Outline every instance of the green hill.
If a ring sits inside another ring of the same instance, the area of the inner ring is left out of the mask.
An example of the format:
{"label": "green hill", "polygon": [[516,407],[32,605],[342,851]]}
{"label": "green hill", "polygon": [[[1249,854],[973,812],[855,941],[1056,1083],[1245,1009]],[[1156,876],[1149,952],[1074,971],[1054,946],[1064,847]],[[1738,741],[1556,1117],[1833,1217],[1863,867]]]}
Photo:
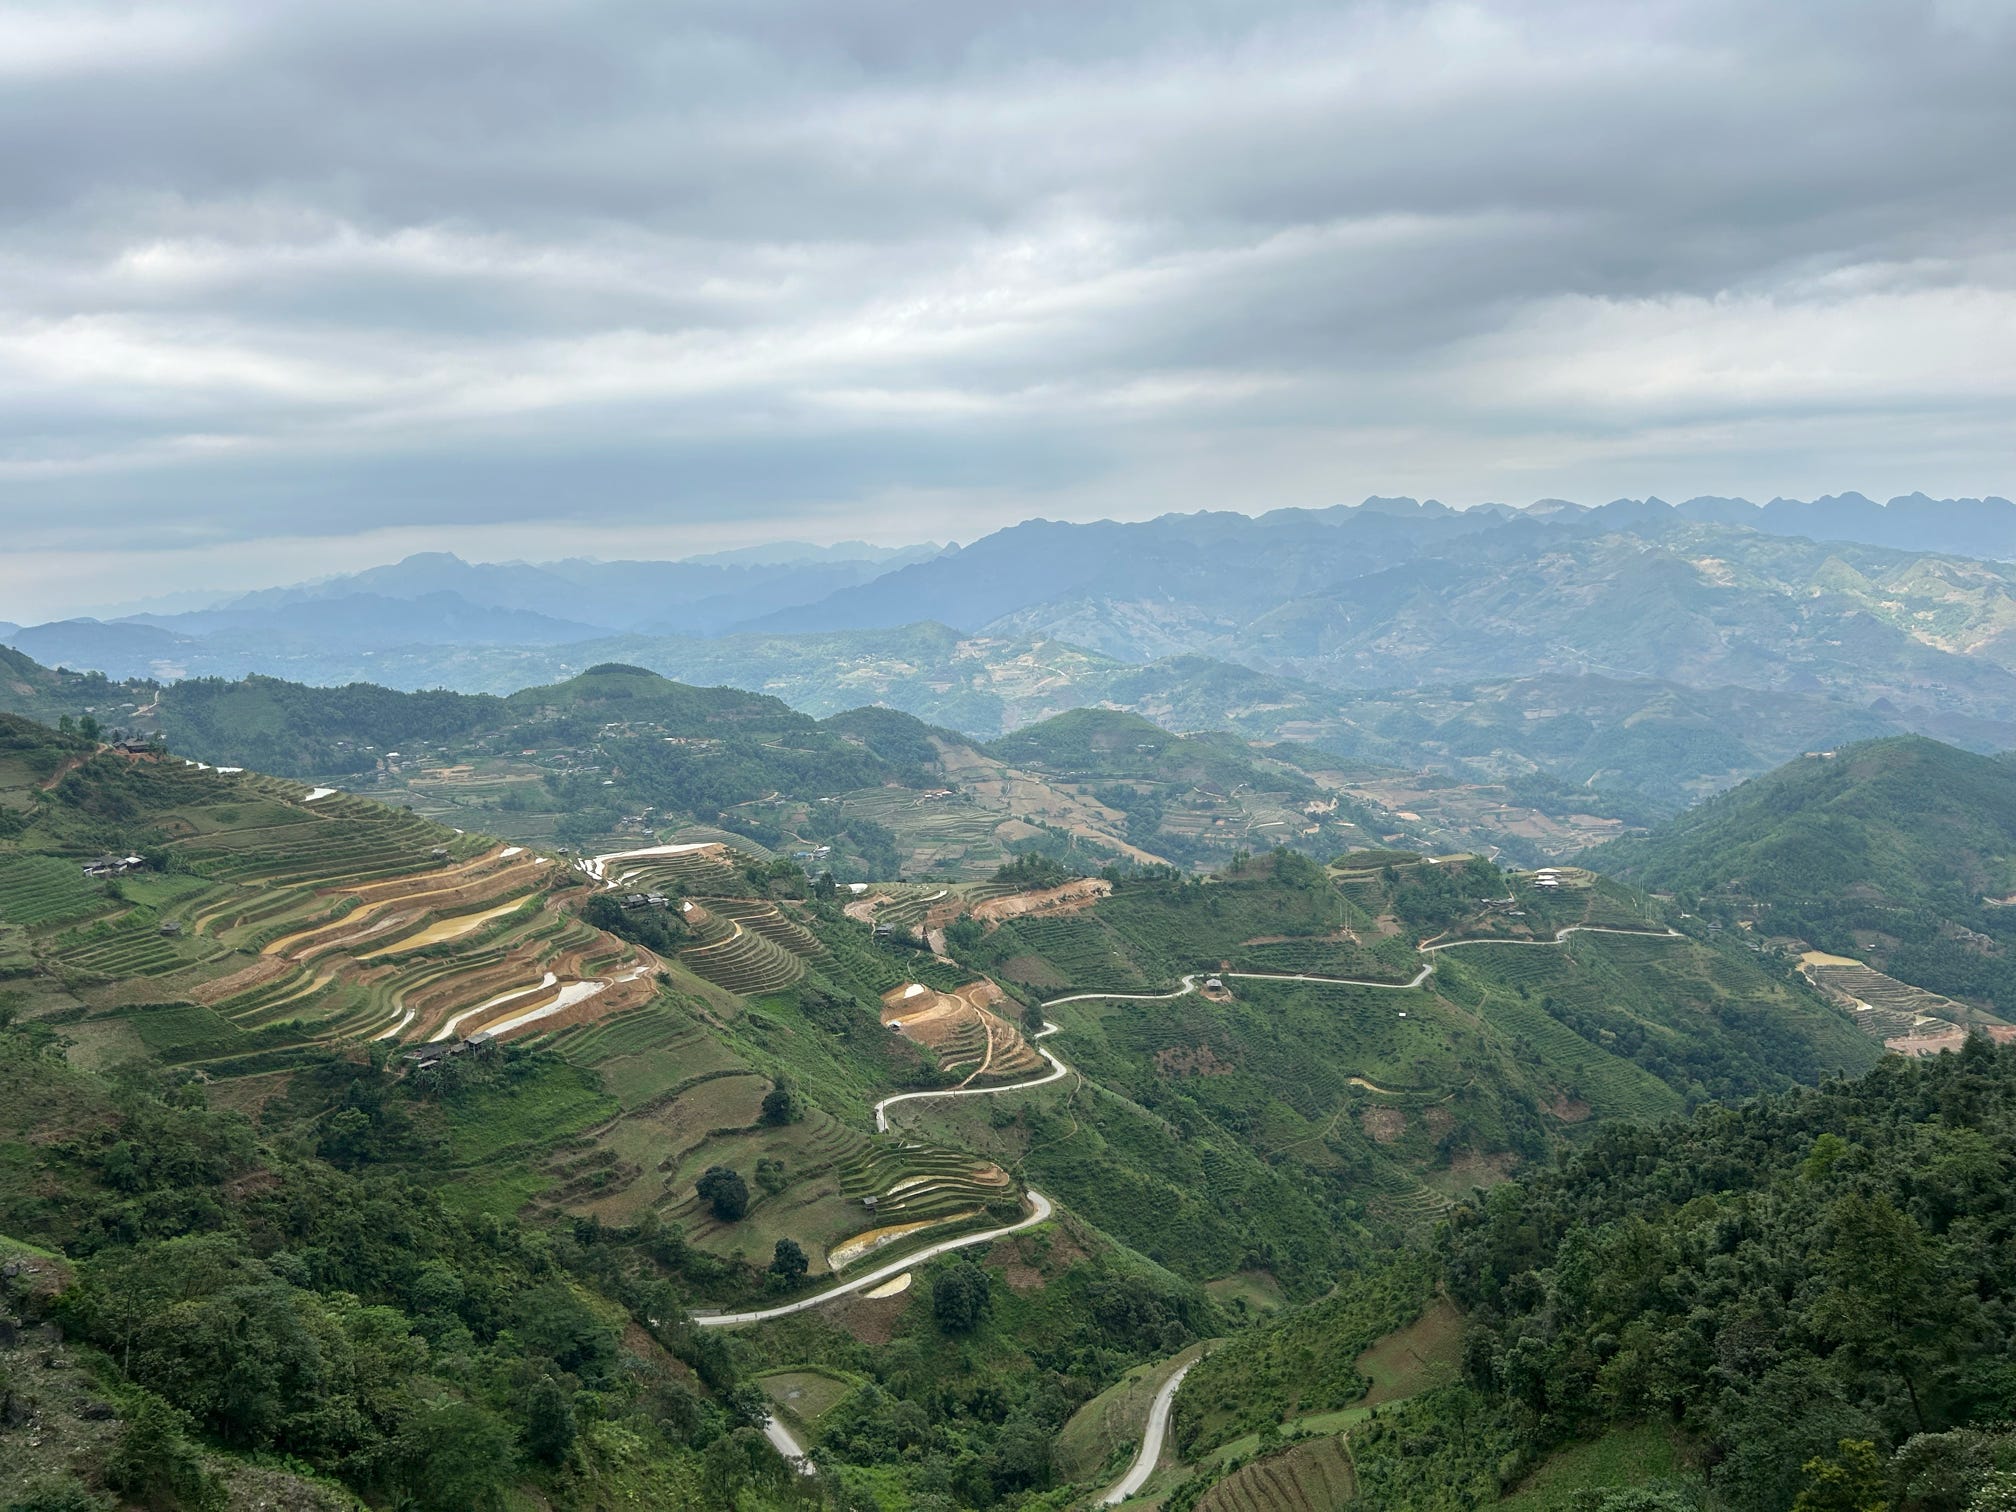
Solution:
{"label": "green hill", "polygon": [[[1454,1198],[1580,1138],[1606,1119],[1655,1117],[1714,1097],[1737,1098],[1871,1065],[1879,1050],[1845,1015],[1732,946],[1671,935],[1626,888],[1595,881],[1553,897],[1482,862],[1437,867],[1411,855],[1344,856],[1330,869],[1280,851],[1204,880],[1155,875],[1123,880],[1093,908],[947,932],[960,959],[1046,1001],[1072,1059],[1102,1091],[1096,1096],[1035,1098],[1006,1112],[949,1113],[968,1140],[1174,1269],[1206,1279],[1241,1269],[1268,1271],[1292,1295],[1307,1295],[1334,1267],[1373,1243],[1424,1231]],[[1177,992],[1184,974],[1223,974],[1224,993]],[[1474,939],[1423,955],[1420,941]],[[1574,924],[1633,933],[1555,933]],[[1295,976],[1356,979],[1361,985],[1290,980]]]}
{"label": "green hill", "polygon": [[[596,880],[544,853],[321,786],[110,748],[19,719],[0,722],[0,1228],[75,1268],[53,1296],[0,1304],[63,1324],[115,1426],[79,1461],[99,1483],[122,1474],[112,1443],[152,1446],[162,1478],[303,1466],[377,1502],[477,1507],[504,1490],[569,1512],[599,1505],[785,1508],[796,1484],[749,1426],[766,1395],[813,1446],[828,1490],[888,1507],[1063,1507],[1102,1488],[1104,1464],[1061,1486],[1049,1449],[1077,1409],[1141,1366],[1255,1325],[1270,1302],[1290,1307],[1297,1352],[1350,1336],[1350,1357],[1310,1372],[1302,1408],[1348,1411],[1359,1378],[1443,1381],[1379,1337],[1409,1319],[1434,1277],[1417,1259],[1340,1311],[1331,1298],[1489,1189],[1629,1125],[1865,1069],[1880,1052],[1842,1013],[1731,941],[1669,933],[1659,904],[1620,882],[1565,868],[1556,887],[1476,858],[1358,849],[1324,864],[1284,847],[1232,857],[1206,875],[1128,866],[1053,891],[1054,864],[980,882],[836,889],[726,846],[610,859]],[[516,762],[551,761],[550,800],[599,802],[604,783],[688,780],[737,816],[820,813],[819,783],[944,771],[961,757],[943,735],[877,710],[815,724],[767,699],[611,668],[480,708]],[[1093,713],[992,764],[1042,804],[1117,784],[1279,780],[1264,753]],[[1057,1204],[1051,1221],[916,1268],[909,1287],[722,1334],[687,1319],[806,1295],[833,1271],[1020,1218],[1031,1190]],[[1275,1483],[1333,1486],[1367,1474],[1330,1448],[1239,1481],[1225,1505]],[[1220,1415],[1223,1454],[1266,1427],[1267,1393],[1247,1383]],[[884,1023],[911,983],[944,995],[942,1033]],[[875,1103],[959,1085],[1012,1087],[991,1096]],[[1445,1351],[1454,1322],[1438,1313],[1419,1348]],[[672,901],[628,908],[601,880]],[[1043,745],[1078,768],[1045,777]],[[476,1027],[507,1037],[450,1053]]]}
{"label": "green hill", "polygon": [[[2015,1465],[2011,1246],[2005,1173],[2016,1156],[2016,1052],[1975,1040],[1964,1054],[1916,1062],[1891,1058],[1865,1076],[1653,1125],[1609,1128],[1561,1163],[1460,1203],[1433,1244],[1431,1264],[1406,1257],[1347,1278],[1323,1303],[1278,1315],[1205,1358],[1178,1396],[1175,1436],[1197,1474],[1171,1500],[1185,1507],[1257,1445],[1348,1428],[1347,1453],[1366,1504],[1435,1511],[1484,1506],[1625,1509],[1712,1506],[1754,1512],[1828,1504],[1909,1507],[1994,1507],[1974,1496]],[[1447,1301],[1464,1310],[1460,1344],[1442,1334],[1444,1374],[1391,1369],[1396,1352],[1373,1341],[1413,1316],[1416,1366]]]}
{"label": "green hill", "polygon": [[1622,840],[1590,854],[1589,863],[1645,888],[1677,894],[1688,910],[1763,938],[1780,938],[1828,953],[1862,959],[1907,982],[2000,1012],[2016,1015],[2016,910],[2006,901],[2016,894],[2016,765],[1916,737],[1898,737],[1802,758],[1702,805],[1645,837]]}
{"label": "green hill", "polygon": [[[1049,1480],[1045,1446],[1080,1398],[1221,1326],[1204,1291],[1074,1216],[924,1278],[907,1297],[728,1339],[689,1326],[689,1309],[759,1305],[813,1286],[843,1241],[894,1223],[933,1240],[1022,1216],[1016,1177],[934,1131],[877,1136],[870,1106],[879,1095],[959,1080],[928,1048],[882,1029],[880,994],[911,979],[951,987],[965,978],[805,895],[804,875],[712,851],[644,859],[633,883],[687,895],[695,909],[644,920],[540,857],[356,798],[260,775],[119,752],[12,717],[0,717],[0,1230],[50,1261],[0,1276],[0,1315],[63,1328],[67,1371],[52,1375],[45,1341],[0,1338],[0,1497],[27,1497],[33,1477],[72,1475],[150,1505],[347,1505],[345,1492],[434,1512],[493,1506],[504,1492],[552,1506],[798,1507],[794,1477],[751,1426],[764,1383],[801,1368],[864,1386],[859,1402],[835,1401],[816,1428],[834,1465],[906,1460],[896,1485],[966,1476],[963,1505],[994,1504]],[[486,1046],[453,1047],[551,995],[555,974],[585,1007]],[[902,1423],[957,1422],[921,1461],[887,1439],[890,1402]],[[939,1324],[931,1294],[964,1282],[978,1316],[954,1329]],[[744,1184],[738,1212],[724,1212],[696,1190],[716,1166]],[[787,1238],[816,1268],[809,1282],[768,1269]],[[845,1329],[871,1326],[908,1344],[871,1359]],[[972,1410],[938,1395],[947,1379],[989,1406]],[[326,1478],[327,1496],[289,1478],[307,1470]]]}

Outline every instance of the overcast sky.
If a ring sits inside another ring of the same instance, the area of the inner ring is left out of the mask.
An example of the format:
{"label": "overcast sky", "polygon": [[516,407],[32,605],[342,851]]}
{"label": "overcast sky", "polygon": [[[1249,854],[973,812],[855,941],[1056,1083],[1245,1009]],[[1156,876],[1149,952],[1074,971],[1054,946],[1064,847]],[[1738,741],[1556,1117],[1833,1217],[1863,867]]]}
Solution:
{"label": "overcast sky", "polygon": [[1372,492],[1490,499],[2016,492],[2016,13],[2008,0],[1378,4],[731,0],[561,4],[524,0],[182,0],[152,5],[0,4],[0,618],[24,621],[149,592],[289,580],[445,546],[472,558],[673,555],[781,536],[966,539],[1027,515],[1075,518],[1350,501]]}

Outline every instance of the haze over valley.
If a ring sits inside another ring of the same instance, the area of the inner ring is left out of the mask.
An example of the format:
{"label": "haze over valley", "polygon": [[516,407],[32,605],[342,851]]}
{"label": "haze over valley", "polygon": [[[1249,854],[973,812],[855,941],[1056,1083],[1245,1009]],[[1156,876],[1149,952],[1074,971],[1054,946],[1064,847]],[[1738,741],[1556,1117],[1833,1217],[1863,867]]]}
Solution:
{"label": "haze over valley", "polygon": [[0,1],[0,928],[0,1512],[2009,1512],[2016,1507],[2016,755],[2016,9],[1990,4],[1461,3],[701,4]]}

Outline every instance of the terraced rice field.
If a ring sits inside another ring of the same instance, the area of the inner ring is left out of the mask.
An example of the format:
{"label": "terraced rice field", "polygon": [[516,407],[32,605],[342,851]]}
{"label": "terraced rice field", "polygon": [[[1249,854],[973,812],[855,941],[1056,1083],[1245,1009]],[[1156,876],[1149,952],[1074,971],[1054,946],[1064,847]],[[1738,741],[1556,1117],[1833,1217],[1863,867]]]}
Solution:
{"label": "terraced rice field", "polygon": [[707,903],[708,911],[719,917],[740,923],[785,950],[808,960],[815,960],[827,954],[826,947],[810,930],[786,917],[774,903],[757,900],[718,898]]}
{"label": "terraced rice field", "polygon": [[106,979],[164,976],[222,953],[207,942],[163,938],[151,911],[136,911],[58,936],[47,956],[68,970]]}
{"label": "terraced rice field", "polygon": [[1910,1035],[1915,1030],[1972,1022],[1975,1016],[1963,1005],[1938,994],[1911,985],[1847,958],[1825,956],[1815,952],[1802,958],[1802,971],[1824,994],[1853,1011],[1857,1025],[1879,1041]]}
{"label": "terraced rice field", "polygon": [[792,986],[805,975],[805,961],[755,931],[731,920],[722,920],[723,930],[707,932],[713,937],[679,952],[679,960],[697,974],[733,993],[759,995]]}
{"label": "terraced rice field", "polygon": [[943,885],[911,885],[907,886],[879,886],[874,890],[891,900],[876,907],[873,914],[874,922],[897,928],[915,928],[923,924],[935,905],[949,902],[952,896],[950,888]]}
{"label": "terraced rice field", "polygon": [[1196,1512],[1339,1512],[1357,1497],[1357,1477],[1343,1438],[1334,1436],[1299,1444],[1246,1466],[1212,1487],[1196,1504]]}
{"label": "terraced rice field", "polygon": [[611,1060],[669,1046],[697,1032],[693,1026],[661,1008],[649,1005],[604,1019],[554,1038],[550,1046],[578,1065],[600,1066]]}
{"label": "terraced rice field", "polygon": [[895,835],[904,874],[968,876],[990,872],[1010,858],[1001,840],[1002,816],[962,800],[926,799],[917,794],[876,789],[846,795],[843,810],[848,817],[865,819],[889,828]]}
{"label": "terraced rice field", "polygon": [[0,856],[0,922],[28,926],[60,923],[89,916],[106,906],[103,885],[82,877],[80,866],[71,861],[39,856]]}
{"label": "terraced rice field", "polygon": [[732,853],[717,844],[704,849],[661,856],[633,858],[611,864],[604,880],[629,889],[682,891],[697,897],[731,896],[747,890],[747,883],[734,863]]}
{"label": "terraced rice field", "polygon": [[875,1196],[874,1223],[877,1227],[929,1220],[944,1221],[994,1202],[1015,1199],[1018,1190],[1004,1170],[975,1156],[906,1141],[878,1138],[840,1168],[841,1193],[849,1199]]}
{"label": "terraced rice field", "polygon": [[882,1024],[931,1049],[941,1069],[975,1084],[1011,1081],[1042,1071],[1046,1065],[1017,1027],[994,1010],[1005,1000],[997,985],[985,980],[971,983],[954,993],[940,993],[916,982],[892,988],[883,995]]}
{"label": "terraced rice field", "polygon": [[254,775],[159,763],[127,775],[147,788],[150,855],[165,848],[168,864],[103,883],[84,878],[76,861],[45,855],[0,855],[0,918],[9,955],[61,979],[82,1005],[93,1043],[130,1056],[138,1045],[173,1063],[201,1063],[214,1075],[236,1074],[293,1047],[392,1038],[421,1040],[451,1023],[467,1031],[526,1008],[525,993],[538,988],[582,1015],[591,996],[618,1010],[651,993],[646,958],[545,899],[558,868],[483,837],[461,835],[363,799]]}

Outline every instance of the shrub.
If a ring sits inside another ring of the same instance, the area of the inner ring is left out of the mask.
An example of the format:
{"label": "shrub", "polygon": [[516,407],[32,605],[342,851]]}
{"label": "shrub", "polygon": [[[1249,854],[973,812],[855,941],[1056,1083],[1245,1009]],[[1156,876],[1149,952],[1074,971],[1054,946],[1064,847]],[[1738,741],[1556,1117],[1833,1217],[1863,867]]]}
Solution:
{"label": "shrub", "polygon": [[749,1200],[747,1184],[739,1173],[728,1167],[719,1165],[708,1168],[696,1184],[696,1191],[700,1198],[708,1203],[716,1218],[724,1222],[738,1222],[747,1212]]}
{"label": "shrub", "polygon": [[794,1285],[805,1276],[809,1268],[807,1256],[801,1246],[792,1239],[785,1237],[776,1242],[769,1271],[788,1285]]}

